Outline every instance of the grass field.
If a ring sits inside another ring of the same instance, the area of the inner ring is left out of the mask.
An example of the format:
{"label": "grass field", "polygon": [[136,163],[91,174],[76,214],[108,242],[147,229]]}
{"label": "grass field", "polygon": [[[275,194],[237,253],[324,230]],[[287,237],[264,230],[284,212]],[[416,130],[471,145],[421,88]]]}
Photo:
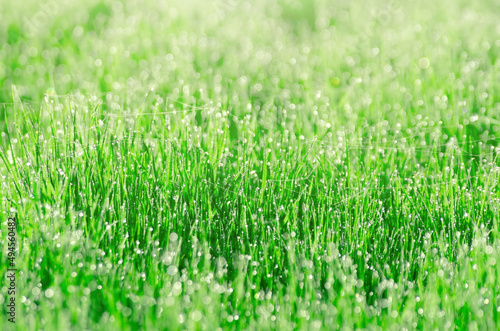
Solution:
{"label": "grass field", "polygon": [[[238,0],[50,1],[21,0],[0,2],[0,216],[1,330],[425,330],[492,330],[500,328],[500,2],[492,0],[394,1],[259,0],[244,2]],[[16,267],[16,325],[8,321],[9,290],[7,272],[11,261]],[[8,216],[16,217],[16,249],[9,250]]]}

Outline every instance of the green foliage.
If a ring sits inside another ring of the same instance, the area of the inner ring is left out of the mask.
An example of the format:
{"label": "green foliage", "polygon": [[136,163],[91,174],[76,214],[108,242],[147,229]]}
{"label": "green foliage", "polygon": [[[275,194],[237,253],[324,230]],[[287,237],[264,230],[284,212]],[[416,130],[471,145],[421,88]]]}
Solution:
{"label": "green foliage", "polygon": [[[500,31],[496,14],[500,8],[494,1],[353,2],[301,1],[106,1],[71,2],[52,0],[45,5],[29,0],[3,4],[0,40],[0,157],[1,240],[6,243],[9,212],[18,213],[18,329],[69,330],[239,329],[243,330],[422,329],[499,329],[500,164]],[[0,251],[0,272],[6,274],[8,254]],[[0,289],[0,303],[8,298],[5,288]],[[0,329],[10,328],[5,314]]]}

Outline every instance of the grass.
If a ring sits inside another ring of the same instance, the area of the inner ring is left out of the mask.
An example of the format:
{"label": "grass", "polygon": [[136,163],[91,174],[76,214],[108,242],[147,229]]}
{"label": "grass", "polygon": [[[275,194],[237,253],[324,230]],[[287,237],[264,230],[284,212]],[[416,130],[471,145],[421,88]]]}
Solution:
{"label": "grass", "polygon": [[[92,0],[81,2],[27,0],[0,4],[0,71],[1,241],[6,246],[9,214],[17,214],[17,330],[193,330],[471,329],[496,329],[500,327],[500,228],[500,145],[500,28],[496,1],[343,2],[277,0],[273,1],[124,1]],[[4,281],[0,297],[3,308],[1,330],[15,329],[6,317],[7,288]],[[7,248],[0,252],[2,276],[8,271]]]}

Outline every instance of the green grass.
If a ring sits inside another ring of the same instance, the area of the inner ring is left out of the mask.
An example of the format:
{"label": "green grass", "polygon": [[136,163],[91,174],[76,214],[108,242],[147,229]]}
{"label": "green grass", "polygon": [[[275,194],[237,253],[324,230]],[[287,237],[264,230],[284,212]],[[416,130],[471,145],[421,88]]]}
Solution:
{"label": "green grass", "polygon": [[495,1],[329,1],[283,0],[242,2],[235,0],[199,1],[129,1],[93,0],[74,2],[55,0],[44,3],[27,0],[0,4],[0,165],[1,233],[0,272],[4,278],[7,268],[7,219],[10,213],[18,214],[17,317],[15,328],[6,319],[7,288],[3,277],[1,330],[217,330],[307,330],[500,329],[500,157],[500,5]]}

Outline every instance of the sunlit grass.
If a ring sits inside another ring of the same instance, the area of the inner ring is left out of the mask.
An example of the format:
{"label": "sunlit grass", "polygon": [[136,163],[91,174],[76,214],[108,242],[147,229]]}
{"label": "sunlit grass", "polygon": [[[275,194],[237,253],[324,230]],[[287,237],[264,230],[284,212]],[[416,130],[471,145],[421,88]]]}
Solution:
{"label": "sunlit grass", "polygon": [[[1,5],[0,83],[0,112],[1,238],[5,244],[9,212],[18,213],[18,329],[66,330],[93,329],[163,330],[270,329],[290,330],[375,329],[497,329],[500,309],[498,277],[500,253],[499,229],[500,45],[499,5],[492,1],[424,1],[416,3],[385,2],[267,1],[100,1],[70,2],[54,0],[46,5],[31,0]],[[0,270],[5,275],[7,255],[2,249]],[[0,302],[7,300],[6,287],[0,289]],[[11,328],[4,315],[0,329]]]}

